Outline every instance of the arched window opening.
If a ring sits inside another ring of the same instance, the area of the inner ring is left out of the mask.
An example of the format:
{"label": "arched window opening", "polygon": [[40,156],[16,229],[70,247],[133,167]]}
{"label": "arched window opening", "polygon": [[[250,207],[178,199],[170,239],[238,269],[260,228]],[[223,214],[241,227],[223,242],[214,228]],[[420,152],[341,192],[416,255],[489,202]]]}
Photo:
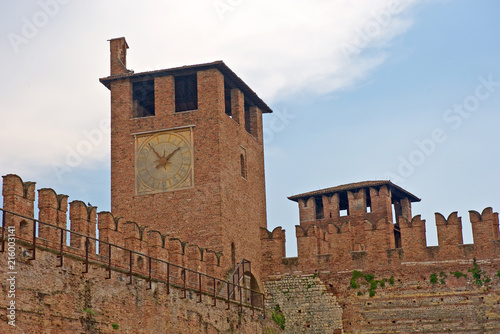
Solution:
{"label": "arched window opening", "polygon": [[240,163],[241,173],[241,177],[245,179],[247,178],[247,174],[246,163],[245,158],[243,154],[241,154],[240,157]]}

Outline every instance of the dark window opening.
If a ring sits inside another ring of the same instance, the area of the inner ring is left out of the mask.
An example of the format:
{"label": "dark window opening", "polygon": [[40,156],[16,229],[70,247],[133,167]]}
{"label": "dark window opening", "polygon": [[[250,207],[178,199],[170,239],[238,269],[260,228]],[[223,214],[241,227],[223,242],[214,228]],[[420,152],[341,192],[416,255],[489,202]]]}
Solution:
{"label": "dark window opening", "polygon": [[400,227],[399,229],[399,224],[396,224],[394,227],[394,232],[395,244],[395,248],[402,248],[401,236]]}
{"label": "dark window opening", "polygon": [[232,112],[231,93],[231,88],[226,82],[224,85],[224,89],[225,107],[225,114],[232,118]]}
{"label": "dark window opening", "polygon": [[392,203],[392,210],[394,226],[394,232],[395,248],[402,248],[401,235],[399,224],[399,218],[402,214],[402,208],[399,200],[393,198]]}
{"label": "dark window opening", "polygon": [[155,107],[154,80],[145,80],[133,83],[133,117],[146,117],[155,115]]}
{"label": "dark window opening", "polygon": [[342,192],[340,193],[339,194],[339,214],[341,217],[344,216],[348,216],[349,214],[349,206],[347,192]]}
{"label": "dark window opening", "polygon": [[315,197],[315,202],[316,218],[317,220],[324,219],[324,214],[322,197]]}
{"label": "dark window opening", "polygon": [[371,213],[372,212],[372,208],[371,201],[370,193],[369,189],[366,189],[366,211],[367,213]]}
{"label": "dark window opening", "polygon": [[247,178],[246,162],[243,154],[240,155],[240,159],[241,177],[245,179]]}
{"label": "dark window opening", "polygon": [[245,128],[248,133],[251,133],[251,123],[250,108],[251,106],[249,102],[245,99],[244,106],[244,112],[245,124]]}
{"label": "dark window opening", "polygon": [[197,74],[182,76],[175,77],[175,111],[180,112],[192,110],[196,110],[198,107],[197,79]]}

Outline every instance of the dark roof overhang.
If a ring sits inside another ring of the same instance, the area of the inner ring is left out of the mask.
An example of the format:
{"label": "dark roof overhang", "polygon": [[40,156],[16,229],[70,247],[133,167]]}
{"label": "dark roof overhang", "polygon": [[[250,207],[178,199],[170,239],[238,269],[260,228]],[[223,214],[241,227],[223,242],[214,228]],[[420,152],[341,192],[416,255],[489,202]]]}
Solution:
{"label": "dark roof overhang", "polygon": [[388,180],[381,180],[377,181],[366,181],[354,183],[347,184],[334,187],[317,190],[288,197],[288,199],[296,202],[300,199],[306,199],[315,196],[324,195],[328,195],[336,193],[357,190],[364,188],[371,188],[369,187],[379,188],[385,185],[389,188],[394,196],[400,198],[409,198],[411,202],[420,202],[420,198],[419,198]]}

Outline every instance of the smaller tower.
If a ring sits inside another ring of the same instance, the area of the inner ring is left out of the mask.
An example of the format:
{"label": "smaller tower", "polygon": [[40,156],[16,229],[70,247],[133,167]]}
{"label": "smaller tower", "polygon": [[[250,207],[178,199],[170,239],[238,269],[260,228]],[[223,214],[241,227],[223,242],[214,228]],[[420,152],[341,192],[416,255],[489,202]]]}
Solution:
{"label": "smaller tower", "polygon": [[369,181],[348,184],[309,192],[288,197],[292,201],[298,202],[299,206],[300,226],[305,229],[313,225],[326,228],[328,224],[332,223],[340,229],[343,224],[349,223],[353,237],[353,250],[363,250],[366,243],[365,236],[365,222],[368,221],[374,224],[383,219],[393,223],[393,231],[389,237],[390,243],[395,248],[401,248],[401,235],[399,227],[399,216],[411,221],[411,203],[421,201],[416,196],[387,180]]}

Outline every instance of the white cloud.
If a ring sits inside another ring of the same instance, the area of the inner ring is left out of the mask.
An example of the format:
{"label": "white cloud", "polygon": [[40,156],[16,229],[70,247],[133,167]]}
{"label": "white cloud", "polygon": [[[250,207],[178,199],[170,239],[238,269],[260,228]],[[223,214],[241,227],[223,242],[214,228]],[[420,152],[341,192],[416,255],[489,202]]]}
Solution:
{"label": "white cloud", "polygon": [[[301,0],[276,0],[271,2],[262,0],[200,0],[187,2],[175,1],[144,1],[139,4],[135,1],[114,0],[96,3],[68,2],[26,43],[19,46],[19,53],[14,53],[6,38],[0,42],[3,50],[0,61],[9,65],[3,74],[0,85],[4,95],[0,101],[1,118],[0,137],[2,144],[0,163],[3,172],[48,169],[54,161],[61,162],[67,158],[69,147],[75,149],[85,138],[82,131],[97,128],[101,119],[109,117],[109,93],[96,79],[107,75],[109,58],[106,39],[125,35],[130,45],[128,67],[141,71],[222,59],[261,96],[269,102],[282,100],[298,92],[324,94],[353,85],[384,61],[391,40],[408,29],[412,22],[407,10],[418,0],[398,1],[376,0],[351,1]],[[12,12],[19,17],[9,17],[8,31],[0,31],[5,37],[9,32],[22,33],[23,18],[31,18],[40,7],[10,4],[17,7]],[[86,156],[82,165],[90,167],[109,153],[109,143],[102,143]],[[361,53],[347,56],[340,46],[353,43]],[[368,31],[369,39],[366,43],[355,43],[360,31]],[[384,17],[381,13],[390,12],[390,3],[399,3],[397,14]],[[221,13],[215,5],[226,4],[226,11]],[[375,52],[362,52],[369,49]]]}

